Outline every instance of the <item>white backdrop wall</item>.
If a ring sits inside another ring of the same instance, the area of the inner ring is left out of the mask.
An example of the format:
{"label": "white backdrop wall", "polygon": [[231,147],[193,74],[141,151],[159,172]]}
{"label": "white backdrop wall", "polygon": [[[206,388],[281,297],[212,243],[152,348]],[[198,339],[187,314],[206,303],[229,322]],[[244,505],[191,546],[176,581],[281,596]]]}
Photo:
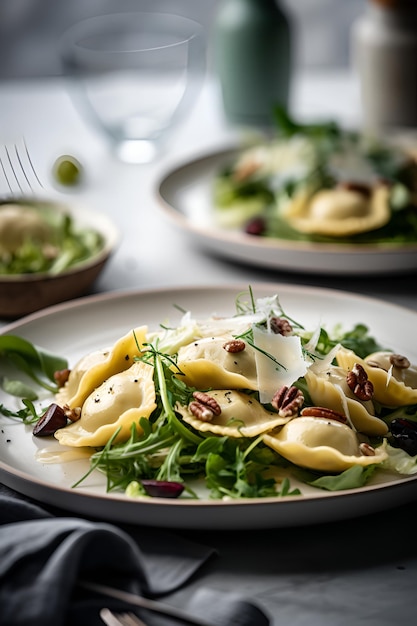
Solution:
{"label": "white backdrop wall", "polygon": [[[0,78],[7,78],[55,74],[61,72],[56,52],[56,43],[63,30],[78,19],[96,14],[141,9],[167,10],[189,16],[202,22],[206,29],[209,45],[211,37],[211,31],[219,0],[0,0]],[[364,9],[367,0],[280,0],[292,20],[294,36],[295,63],[304,68],[321,68],[344,67],[349,65],[349,35],[352,22]],[[209,67],[211,67],[211,51],[209,46]]]}

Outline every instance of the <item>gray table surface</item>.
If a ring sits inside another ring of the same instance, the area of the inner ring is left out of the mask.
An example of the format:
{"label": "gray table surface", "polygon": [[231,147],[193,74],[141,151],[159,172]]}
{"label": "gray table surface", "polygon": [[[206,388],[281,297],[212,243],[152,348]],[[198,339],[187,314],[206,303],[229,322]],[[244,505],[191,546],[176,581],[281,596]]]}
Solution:
{"label": "gray table surface", "polygon": [[[77,191],[65,195],[46,184],[51,196],[87,205],[113,217],[122,232],[122,244],[92,291],[98,292],[173,286],[265,281],[302,285],[314,285],[365,294],[417,310],[417,288],[414,275],[392,277],[353,277],[320,276],[255,268],[218,258],[194,247],[188,237],[163,220],[156,207],[155,186],[163,170],[175,163],[233,143],[240,138],[240,130],[228,127],[223,118],[216,87],[207,83],[195,109],[168,151],[157,163],[147,166],[126,166],[114,160],[102,139],[79,117],[60,80],[4,83],[1,87],[0,114],[5,142],[24,136],[40,175],[47,182],[52,161],[59,154],[70,153],[81,157],[86,167],[87,177],[85,185]],[[413,531],[417,502],[386,512],[334,523],[281,529],[230,532],[182,531],[188,536],[218,548],[219,555],[198,578],[172,599],[179,604],[201,584],[222,590],[238,591],[256,600],[272,614],[274,625],[303,626],[389,626],[398,622],[415,623],[414,590],[417,583],[417,549]],[[353,125],[361,118],[355,81],[348,75],[335,73],[296,77],[293,108],[302,115],[330,115]]]}

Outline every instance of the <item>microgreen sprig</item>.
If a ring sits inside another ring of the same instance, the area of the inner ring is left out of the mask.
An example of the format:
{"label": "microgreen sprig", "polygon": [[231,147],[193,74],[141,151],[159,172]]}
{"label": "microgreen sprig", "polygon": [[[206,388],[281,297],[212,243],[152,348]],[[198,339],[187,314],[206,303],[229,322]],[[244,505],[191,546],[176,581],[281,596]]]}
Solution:
{"label": "microgreen sprig", "polygon": [[20,409],[16,411],[11,410],[6,408],[3,404],[0,404],[0,414],[10,418],[22,420],[23,424],[31,424],[36,423],[44,412],[44,409],[38,414],[34,405],[32,401],[27,398],[23,398],[22,402],[25,408]]}
{"label": "microgreen sprig", "polygon": [[[197,435],[185,426],[183,422],[176,416],[174,406],[179,388],[173,381],[173,377],[175,373],[181,373],[174,359],[168,355],[160,353],[155,345],[148,343],[144,346],[146,350],[143,357],[148,362],[152,361],[155,369],[155,385],[163,410],[159,419],[167,419],[173,430],[177,432],[179,436],[197,445],[201,442],[201,437]],[[191,396],[192,390],[187,394]]]}

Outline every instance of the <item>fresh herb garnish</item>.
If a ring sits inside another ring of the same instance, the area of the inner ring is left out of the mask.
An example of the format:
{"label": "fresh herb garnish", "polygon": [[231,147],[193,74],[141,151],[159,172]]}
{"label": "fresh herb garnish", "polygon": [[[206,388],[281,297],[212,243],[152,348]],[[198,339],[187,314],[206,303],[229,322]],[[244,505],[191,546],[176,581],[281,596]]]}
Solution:
{"label": "fresh herb garnish", "polygon": [[11,410],[6,408],[3,404],[0,404],[0,414],[12,418],[22,420],[23,423],[28,424],[36,423],[40,417],[42,413],[38,414],[32,401],[28,399],[23,399],[22,402],[25,408],[20,409],[16,411]]}

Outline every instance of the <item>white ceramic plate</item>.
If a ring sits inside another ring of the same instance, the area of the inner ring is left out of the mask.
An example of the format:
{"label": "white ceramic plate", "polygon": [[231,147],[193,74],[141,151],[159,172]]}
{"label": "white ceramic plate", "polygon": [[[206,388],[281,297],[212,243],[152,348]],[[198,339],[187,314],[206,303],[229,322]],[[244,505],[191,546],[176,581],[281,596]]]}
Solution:
{"label": "white ceramic plate", "polygon": [[251,265],[297,272],[340,275],[393,274],[417,269],[417,244],[384,244],[362,245],[325,244],[291,241],[276,238],[264,238],[248,235],[244,233],[220,228],[213,222],[212,189],[214,177],[224,165],[231,162],[238,152],[234,149],[214,153],[197,159],[175,168],[164,176],[158,187],[158,194],[164,214],[179,228],[189,234],[194,245],[223,257]]}
{"label": "white ceramic plate", "polygon": [[[43,456],[61,448],[54,439],[33,438],[30,427],[1,416],[0,421],[0,480],[7,485],[42,502],[82,514],[108,520],[163,527],[184,528],[236,529],[291,526],[344,519],[400,505],[417,497],[417,478],[380,475],[377,483],[359,489],[332,493],[303,486],[304,496],[235,501],[147,499],[130,500],[122,494],[106,493],[104,475],[96,473],[74,490],[71,485],[90,467],[86,459],[51,464],[38,461],[40,450]],[[174,305],[178,305],[201,318],[214,313],[226,315],[233,314],[235,294],[247,289],[247,285],[228,285],[219,287],[174,289],[94,296],[54,307],[23,319],[7,327],[4,332],[17,334],[50,351],[67,357],[71,366],[83,355],[92,350],[106,347],[135,326],[148,322],[149,328],[157,328],[159,323],[178,323],[180,314]],[[277,294],[285,311],[310,329],[324,321],[329,328],[340,322],[349,330],[357,321],[367,324],[380,342],[409,357],[412,362],[417,362],[417,348],[409,343],[417,323],[417,313],[379,301],[338,291],[270,284],[253,285],[255,297]],[[0,395],[0,401],[10,407],[10,396]]]}

